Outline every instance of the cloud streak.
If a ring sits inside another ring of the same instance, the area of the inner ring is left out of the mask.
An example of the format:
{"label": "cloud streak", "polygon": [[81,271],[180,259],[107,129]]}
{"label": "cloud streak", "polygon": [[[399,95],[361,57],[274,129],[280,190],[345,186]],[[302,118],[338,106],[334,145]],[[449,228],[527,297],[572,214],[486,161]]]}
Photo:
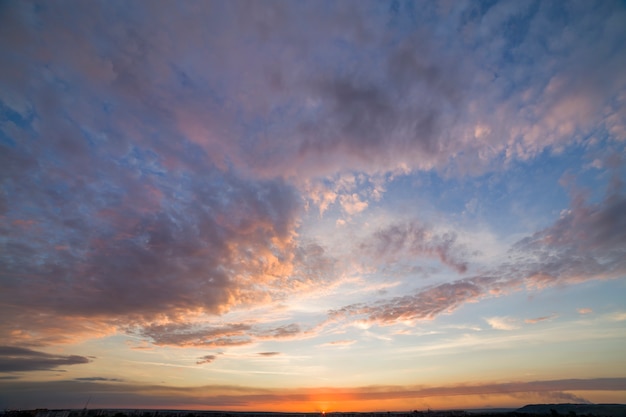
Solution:
{"label": "cloud streak", "polygon": [[[60,381],[48,383],[22,382],[0,383],[13,398],[20,399],[37,389],[41,392],[49,392],[60,396],[53,403],[56,408],[63,408],[63,404],[73,397],[67,394],[71,392],[86,394],[95,391],[99,392],[99,401],[112,402],[122,405],[135,401],[149,407],[186,404],[198,406],[207,405],[227,408],[244,406],[250,404],[307,404],[314,407],[317,401],[331,401],[335,403],[363,401],[367,402],[394,399],[413,399],[466,396],[491,396],[496,395],[519,396],[525,394],[541,395],[545,398],[566,400],[579,399],[572,391],[626,391],[626,381],[622,378],[601,378],[599,379],[578,379],[476,384],[441,386],[376,386],[349,388],[335,388],[283,389],[277,390],[246,387],[224,386],[174,387],[151,385],[138,385],[117,383]],[[32,403],[36,404],[37,399],[33,399]]]}
{"label": "cloud streak", "polygon": [[66,355],[52,354],[21,347],[13,346],[0,346],[0,372],[19,372],[44,371],[56,370],[61,367],[73,365],[90,363],[90,361],[87,357],[76,355]]}
{"label": "cloud streak", "polygon": [[[328,315],[330,321],[359,320],[385,325],[401,321],[430,320],[443,313],[451,313],[464,304],[526,288],[535,290],[553,286],[577,283],[595,279],[616,279],[626,274],[626,243],[623,237],[626,233],[626,205],[626,196],[613,193],[609,189],[609,194],[600,203],[590,203],[579,200],[551,226],[519,241],[512,246],[509,252],[511,261],[503,263],[484,274],[429,287],[412,294],[371,303],[354,304],[331,310]],[[407,251],[409,255],[439,253],[442,261],[455,256],[454,238],[443,239],[444,244],[435,243],[443,240],[439,237],[429,238],[436,244],[424,243],[427,233],[424,229],[400,228],[393,226],[376,234],[372,242],[361,247],[378,248],[374,253],[391,254],[396,262],[406,256],[402,251]],[[493,317],[486,320],[495,330],[514,330],[518,325],[505,317]],[[550,317],[534,319],[535,323]]]}

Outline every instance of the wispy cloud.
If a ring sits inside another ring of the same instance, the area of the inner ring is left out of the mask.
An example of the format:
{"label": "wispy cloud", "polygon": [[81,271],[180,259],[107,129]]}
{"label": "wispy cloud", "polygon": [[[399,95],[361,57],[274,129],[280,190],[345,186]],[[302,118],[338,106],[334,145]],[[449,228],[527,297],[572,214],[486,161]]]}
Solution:
{"label": "wispy cloud", "polygon": [[510,317],[491,317],[486,319],[487,323],[494,329],[499,330],[514,330],[519,328],[518,320]]}
{"label": "wispy cloud", "polygon": [[346,340],[338,340],[325,343],[318,345],[321,347],[344,347],[352,345],[356,343],[358,341],[349,339],[344,339]]}
{"label": "wispy cloud", "polygon": [[218,326],[206,326],[183,322],[178,323],[171,323],[163,325],[151,324],[143,327],[139,330],[139,334],[150,339],[157,345],[193,346],[204,347],[215,347],[236,346],[248,344],[253,342],[247,332],[252,328],[251,325],[241,323]]}
{"label": "wispy cloud", "polygon": [[79,378],[75,378],[74,381],[95,382],[124,382],[124,380],[119,378],[115,378],[97,377],[81,377]]}
{"label": "wispy cloud", "polygon": [[282,353],[278,352],[259,352],[258,355],[267,357],[276,356],[280,355]]}
{"label": "wispy cloud", "polygon": [[523,321],[527,324],[536,324],[541,322],[548,321],[556,317],[556,314],[550,314],[552,315],[538,317],[526,319]]}
{"label": "wispy cloud", "polygon": [[217,356],[215,355],[205,355],[197,360],[196,364],[200,365],[204,364],[208,364],[214,362],[217,358]]}
{"label": "wispy cloud", "polygon": [[[416,320],[431,319],[442,313],[451,312],[466,303],[504,294],[524,288],[538,290],[557,285],[572,284],[594,279],[615,279],[626,273],[626,222],[626,198],[621,194],[613,194],[610,189],[608,195],[600,203],[588,203],[583,200],[575,200],[571,209],[565,213],[551,226],[519,241],[510,248],[510,261],[496,266],[482,275],[465,278],[423,289],[413,294],[375,302],[349,305],[329,311],[329,320],[366,320],[373,323],[388,324],[404,320]],[[394,256],[401,257],[405,246],[411,246],[411,240],[407,241],[407,230],[391,228],[392,233],[382,233],[375,241],[383,254],[388,251]],[[511,330],[517,327],[511,318],[493,317],[487,320],[494,329]],[[453,239],[440,248],[452,258],[454,252]],[[418,240],[416,244],[421,251],[423,241]],[[422,229],[418,229],[420,237],[426,232]]]}
{"label": "wispy cloud", "polygon": [[425,225],[413,221],[400,224],[393,224],[380,229],[362,243],[361,248],[370,256],[377,257],[383,261],[391,263],[396,262],[404,258],[427,257],[438,259],[444,264],[454,269],[460,273],[465,273],[467,269],[467,249],[461,244],[457,243],[456,232],[437,232]]}

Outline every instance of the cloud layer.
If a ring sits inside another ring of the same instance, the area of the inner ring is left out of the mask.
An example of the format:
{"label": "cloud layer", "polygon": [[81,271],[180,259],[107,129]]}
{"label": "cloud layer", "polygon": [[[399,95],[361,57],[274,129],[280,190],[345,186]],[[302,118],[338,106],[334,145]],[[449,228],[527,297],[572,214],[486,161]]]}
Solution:
{"label": "cloud layer", "polygon": [[[121,405],[127,405],[132,397],[148,408],[163,408],[181,406],[240,407],[250,404],[256,404],[271,408],[272,405],[305,403],[311,400],[339,405],[343,402],[351,403],[366,402],[369,408],[372,401],[383,401],[393,399],[435,399],[439,397],[448,398],[462,396],[491,396],[504,395],[514,397],[518,395],[532,393],[547,402],[563,401],[588,402],[584,399],[570,392],[615,391],[626,391],[626,380],[622,378],[601,378],[599,379],[579,379],[514,382],[498,384],[468,384],[452,386],[376,386],[332,389],[328,388],[288,389],[273,390],[248,387],[210,386],[181,388],[155,385],[134,385],[123,383],[78,381],[59,381],[46,387],[46,392],[59,397],[50,403],[56,408],[65,408],[76,396],[69,393],[84,395],[90,392],[98,392],[99,401],[114,402]],[[43,385],[31,382],[5,383],[0,381],[3,391],[18,401]],[[41,395],[41,400],[48,400],[47,395]]]}
{"label": "cloud layer", "polygon": [[[100,372],[87,350],[97,348],[96,338],[142,344],[161,353],[184,347],[194,370],[205,371],[228,366],[219,354],[238,351],[240,358],[303,364],[291,354],[306,343],[340,353],[367,348],[372,327],[414,326],[452,314],[467,304],[588,282],[622,281],[626,275],[626,202],[624,160],[626,141],[626,6],[614,1],[559,2],[276,2],[213,1],[172,3],[155,1],[42,3],[24,0],[0,5],[0,277],[0,371],[12,378],[24,371],[36,376],[82,363],[87,370],[57,383],[70,387],[96,387],[124,399],[120,378]],[[552,382],[401,389],[381,388],[380,398],[502,394],[527,390],[567,399],[579,382],[563,380]],[[555,310],[518,314],[508,311],[486,313],[472,322],[515,333],[521,325],[565,320],[567,315]],[[215,395],[215,405],[280,400],[279,394],[252,389]],[[132,393],[153,404],[156,387],[132,387]],[[377,398],[377,389],[360,388],[341,394],[355,398]],[[600,309],[586,299],[574,307],[582,316]],[[623,389],[622,379],[605,381],[609,390]],[[304,401],[305,393],[294,389],[292,401]],[[164,387],[164,399],[181,394]],[[581,384],[601,387],[603,379]],[[308,357],[309,372],[319,369]]]}
{"label": "cloud layer", "polygon": [[60,367],[79,364],[84,364],[90,362],[88,358],[77,355],[56,355],[24,348],[9,346],[0,346],[0,372],[16,372],[50,370],[55,370]]}

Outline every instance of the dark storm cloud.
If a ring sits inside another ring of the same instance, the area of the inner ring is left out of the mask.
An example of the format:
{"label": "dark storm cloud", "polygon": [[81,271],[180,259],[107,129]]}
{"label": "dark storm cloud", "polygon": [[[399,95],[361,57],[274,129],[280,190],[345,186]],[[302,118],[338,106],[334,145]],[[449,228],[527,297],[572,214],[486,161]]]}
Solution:
{"label": "dark storm cloud", "polygon": [[64,366],[89,363],[90,361],[87,357],[75,355],[65,355],[51,354],[26,348],[11,346],[0,346],[0,372],[22,372],[48,370],[54,370]]}

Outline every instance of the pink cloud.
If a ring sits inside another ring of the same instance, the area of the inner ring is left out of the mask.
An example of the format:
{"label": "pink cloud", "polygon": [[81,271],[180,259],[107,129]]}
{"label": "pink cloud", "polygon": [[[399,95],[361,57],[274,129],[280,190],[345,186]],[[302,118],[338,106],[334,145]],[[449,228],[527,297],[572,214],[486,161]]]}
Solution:
{"label": "pink cloud", "polygon": [[346,347],[352,345],[358,341],[355,340],[347,339],[345,340],[338,340],[325,343],[324,343],[318,346],[322,347]]}
{"label": "pink cloud", "polygon": [[492,317],[486,319],[487,323],[494,329],[499,330],[503,330],[508,331],[518,329],[519,327],[518,321],[516,319],[509,317]]}
{"label": "pink cloud", "polygon": [[541,322],[548,321],[556,317],[558,315],[554,314],[550,314],[552,315],[538,317],[534,318],[526,319],[523,321],[527,324],[536,324]]}

